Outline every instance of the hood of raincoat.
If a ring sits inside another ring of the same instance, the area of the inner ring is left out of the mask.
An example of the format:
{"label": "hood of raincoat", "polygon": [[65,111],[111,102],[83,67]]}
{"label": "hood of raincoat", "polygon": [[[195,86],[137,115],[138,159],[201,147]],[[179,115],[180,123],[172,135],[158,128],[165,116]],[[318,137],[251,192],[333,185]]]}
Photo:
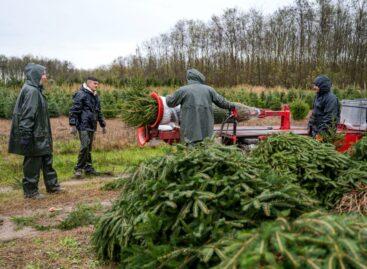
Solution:
{"label": "hood of raincoat", "polygon": [[205,77],[202,73],[195,69],[189,69],[187,72],[187,80],[189,84],[198,83],[203,84],[205,81]]}
{"label": "hood of raincoat", "polygon": [[317,77],[316,78],[314,81],[314,85],[320,88],[320,93],[325,93],[330,91],[332,86],[332,82],[331,81],[328,77],[324,75],[321,75]]}
{"label": "hood of raincoat", "polygon": [[46,69],[44,66],[38,64],[30,63],[26,65],[25,69],[25,73],[27,81],[27,84],[37,87],[40,87],[40,82],[42,75]]}

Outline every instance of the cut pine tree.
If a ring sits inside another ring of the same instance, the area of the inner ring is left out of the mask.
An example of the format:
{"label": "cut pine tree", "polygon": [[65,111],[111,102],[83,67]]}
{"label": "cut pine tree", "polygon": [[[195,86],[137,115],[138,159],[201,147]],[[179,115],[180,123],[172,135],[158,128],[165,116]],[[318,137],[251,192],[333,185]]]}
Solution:
{"label": "cut pine tree", "polygon": [[[123,97],[121,101],[121,115],[122,119],[128,126],[133,127],[138,127],[148,125],[154,123],[156,119],[158,111],[158,106],[155,100],[150,96],[151,92],[142,85],[133,85],[130,87],[125,89],[123,93]],[[252,111],[250,107],[244,105],[239,103],[235,103],[238,113],[238,121],[242,122],[248,120]],[[214,120],[215,124],[219,124],[223,122],[229,115],[229,111],[218,107],[213,104]]]}

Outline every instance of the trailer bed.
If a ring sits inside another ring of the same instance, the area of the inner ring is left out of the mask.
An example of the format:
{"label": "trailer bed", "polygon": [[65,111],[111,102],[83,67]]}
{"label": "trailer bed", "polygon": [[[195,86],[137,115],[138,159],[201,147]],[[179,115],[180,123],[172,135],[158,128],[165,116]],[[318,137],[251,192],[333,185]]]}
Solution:
{"label": "trailer bed", "polygon": [[[236,134],[238,138],[245,137],[253,137],[266,136],[274,134],[286,132],[287,133],[293,133],[299,135],[307,135],[308,131],[307,127],[292,126],[291,129],[287,130],[283,130],[279,129],[279,126],[241,126],[242,127],[237,127],[237,131]],[[220,134],[220,128],[215,128],[214,130],[218,135],[227,136],[233,135],[233,130],[232,128],[224,129],[222,134]]]}

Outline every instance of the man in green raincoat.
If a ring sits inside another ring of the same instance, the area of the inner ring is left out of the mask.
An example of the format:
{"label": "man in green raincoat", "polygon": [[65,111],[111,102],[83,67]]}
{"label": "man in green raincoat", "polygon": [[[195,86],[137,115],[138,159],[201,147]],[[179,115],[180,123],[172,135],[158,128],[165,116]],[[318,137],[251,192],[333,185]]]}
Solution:
{"label": "man in green raincoat", "polygon": [[17,100],[13,113],[9,144],[9,153],[19,154],[24,156],[23,169],[24,176],[23,181],[23,188],[25,197],[39,199],[45,197],[38,191],[38,183],[41,169],[43,172],[45,186],[48,193],[59,193],[61,190],[57,179],[57,175],[52,165],[52,135],[46,98],[43,93],[43,84],[47,79],[46,72],[46,68],[37,64],[29,63],[25,68],[26,81],[22,88]]}
{"label": "man in green raincoat", "polygon": [[193,144],[202,141],[207,137],[211,137],[213,135],[214,125],[214,118],[212,105],[213,103],[217,106],[224,109],[230,109],[234,107],[234,104],[228,102],[225,98],[220,95],[211,87],[204,84],[205,76],[195,69],[189,69],[187,72],[187,77],[188,85],[179,88],[176,92],[171,95],[167,96],[166,100],[168,107],[175,107],[181,104],[180,119],[180,125],[181,141],[188,144]]}

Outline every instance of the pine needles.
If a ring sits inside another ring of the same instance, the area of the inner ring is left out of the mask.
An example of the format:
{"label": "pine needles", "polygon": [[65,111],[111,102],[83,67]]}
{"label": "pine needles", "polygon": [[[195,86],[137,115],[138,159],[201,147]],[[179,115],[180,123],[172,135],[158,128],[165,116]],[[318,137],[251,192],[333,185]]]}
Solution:
{"label": "pine needles", "polygon": [[294,176],[294,180],[313,195],[322,201],[325,206],[332,207],[341,194],[351,190],[351,183],[360,179],[355,177],[348,177],[344,173],[349,169],[352,162],[348,156],[338,153],[332,145],[320,143],[311,138],[292,134],[283,134],[269,137],[266,141],[263,142],[250,154],[260,162],[269,164],[274,169],[280,173],[286,173]]}
{"label": "pine needles", "polygon": [[351,157],[354,161],[351,165],[349,169],[342,173],[342,175],[338,178],[346,182],[354,182],[358,179],[358,184],[354,184],[354,189],[348,192],[343,193],[343,197],[338,202],[335,208],[336,211],[340,213],[345,213],[356,212],[362,214],[367,215],[367,162],[366,164],[367,156],[367,141],[366,137],[364,137],[352,147],[350,151]]}
{"label": "pine needles", "polygon": [[263,220],[276,218],[280,216],[296,217],[317,207],[317,201],[312,199],[299,185],[290,183],[291,179],[273,172],[267,167],[256,163],[242,154],[237,148],[228,147],[207,142],[199,146],[189,150],[182,146],[178,146],[176,153],[164,157],[151,160],[142,164],[132,177],[125,182],[123,192],[111,211],[103,216],[96,228],[94,239],[98,253],[102,257],[114,260],[133,251],[130,246],[167,245],[174,247],[185,247],[200,246],[206,242],[210,242],[218,239],[230,232],[248,227],[255,227]]}
{"label": "pine needles", "polygon": [[128,126],[133,127],[137,127],[154,123],[155,119],[156,119],[158,107],[156,102],[150,95],[150,91],[145,88],[141,83],[137,82],[130,85],[130,87],[125,89],[122,95],[121,106],[121,115],[122,119]]}
{"label": "pine needles", "polygon": [[365,136],[359,141],[351,148],[351,155],[354,160],[363,161],[367,161],[367,136]]}
{"label": "pine needles", "polygon": [[[158,106],[156,101],[150,95],[151,92],[145,88],[145,86],[139,82],[135,82],[130,84],[130,86],[124,90],[122,94],[121,105],[121,115],[122,119],[128,126],[133,127],[138,127],[148,125],[153,123],[156,119],[158,111]],[[251,108],[246,106],[239,103],[235,103],[238,113],[238,121],[245,121],[249,119],[251,112]],[[228,111],[224,109],[219,108],[213,104],[214,121],[216,124],[220,124],[225,120],[228,115]]]}
{"label": "pine needles", "polygon": [[234,147],[227,147],[208,140],[192,148],[176,145],[170,154],[143,162],[130,177],[121,181],[122,187],[121,195],[110,211],[100,218],[92,240],[100,258],[118,261],[122,268],[210,268],[215,266],[222,268],[364,268],[366,261],[367,217],[348,215],[333,215],[323,212],[309,213],[317,209],[332,208],[338,200],[342,199],[344,208],[347,204],[342,194],[349,192],[367,178],[367,165],[335,151],[330,145],[319,143],[309,138],[288,134],[272,136],[260,144],[257,149],[247,155]]}
{"label": "pine needles", "polygon": [[310,109],[307,103],[300,99],[295,99],[290,105],[290,107],[293,121],[294,120],[302,120],[306,118]]}
{"label": "pine needles", "polygon": [[319,212],[315,212],[301,216],[296,220],[291,222],[283,218],[270,222],[263,223],[259,228],[240,232],[235,237],[235,239],[231,238],[222,241],[219,248],[222,254],[221,259],[221,263],[215,268],[219,269],[234,268],[309,268],[313,269],[318,268],[367,268],[367,255],[366,251],[367,229],[367,218],[356,215],[332,215]]}

